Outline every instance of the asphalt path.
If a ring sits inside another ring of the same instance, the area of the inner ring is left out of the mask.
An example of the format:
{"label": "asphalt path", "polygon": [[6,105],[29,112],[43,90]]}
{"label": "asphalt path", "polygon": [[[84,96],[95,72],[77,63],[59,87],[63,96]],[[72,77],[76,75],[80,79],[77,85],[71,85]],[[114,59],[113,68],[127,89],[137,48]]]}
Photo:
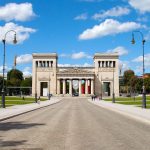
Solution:
{"label": "asphalt path", "polygon": [[0,150],[150,150],[150,126],[141,122],[132,119],[121,115],[114,112],[89,103],[87,99],[81,98],[64,98],[62,101],[54,105],[47,107],[22,115],[0,122]]}

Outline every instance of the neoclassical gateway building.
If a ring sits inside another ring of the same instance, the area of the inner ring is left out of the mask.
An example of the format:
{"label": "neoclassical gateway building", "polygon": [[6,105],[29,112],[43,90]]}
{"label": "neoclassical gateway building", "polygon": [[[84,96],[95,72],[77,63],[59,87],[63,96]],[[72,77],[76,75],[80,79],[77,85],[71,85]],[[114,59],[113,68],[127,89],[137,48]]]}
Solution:
{"label": "neoclassical gateway building", "polygon": [[75,95],[84,96],[89,96],[95,94],[101,96],[112,96],[113,92],[115,93],[115,96],[119,96],[119,79],[118,58],[118,54],[116,53],[109,54],[95,53],[94,57],[93,58],[94,63],[93,67],[59,67],[58,64],[58,57],[56,53],[49,53],[43,54],[35,53],[31,56],[33,56],[33,67],[32,74],[33,72],[32,91],[32,95],[38,94],[36,95],[39,96],[47,96],[49,93],[54,95],[61,96],[71,96]]}

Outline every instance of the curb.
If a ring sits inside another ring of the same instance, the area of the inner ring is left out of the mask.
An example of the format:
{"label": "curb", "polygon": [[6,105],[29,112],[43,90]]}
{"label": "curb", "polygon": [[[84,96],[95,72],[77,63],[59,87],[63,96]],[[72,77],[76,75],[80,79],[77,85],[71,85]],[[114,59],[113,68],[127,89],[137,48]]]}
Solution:
{"label": "curb", "polygon": [[43,106],[36,108],[30,109],[32,110],[27,110],[27,111],[16,114],[15,114],[11,116],[5,117],[1,119],[0,118],[0,122],[5,120],[19,116],[33,111],[47,107],[55,104],[60,102],[62,100],[58,100],[60,101],[57,101],[53,103]]}

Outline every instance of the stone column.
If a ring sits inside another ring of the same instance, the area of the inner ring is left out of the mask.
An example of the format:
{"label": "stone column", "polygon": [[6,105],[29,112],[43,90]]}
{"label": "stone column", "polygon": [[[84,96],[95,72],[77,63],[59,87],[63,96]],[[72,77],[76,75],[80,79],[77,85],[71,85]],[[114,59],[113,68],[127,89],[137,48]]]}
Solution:
{"label": "stone column", "polygon": [[69,82],[70,82],[69,87],[69,93],[72,97],[72,79],[70,79]]}
{"label": "stone column", "polygon": [[63,79],[63,94],[66,94],[66,81],[67,80]]}
{"label": "stone column", "polygon": [[104,67],[106,67],[106,61],[104,61]]}
{"label": "stone column", "polygon": [[94,94],[94,82],[92,78],[91,81],[91,94]]}
{"label": "stone column", "polygon": [[57,79],[57,94],[60,94],[60,79]]}
{"label": "stone column", "polygon": [[102,66],[102,61],[100,61],[100,69]]}
{"label": "stone column", "polygon": [[82,82],[81,78],[80,80],[79,78],[79,97],[82,93],[81,88]]}
{"label": "stone column", "polygon": [[88,79],[86,79],[85,82],[85,94],[88,94]]}
{"label": "stone column", "polygon": [[109,65],[107,67],[111,66],[110,65],[110,61],[109,60],[107,65]]}

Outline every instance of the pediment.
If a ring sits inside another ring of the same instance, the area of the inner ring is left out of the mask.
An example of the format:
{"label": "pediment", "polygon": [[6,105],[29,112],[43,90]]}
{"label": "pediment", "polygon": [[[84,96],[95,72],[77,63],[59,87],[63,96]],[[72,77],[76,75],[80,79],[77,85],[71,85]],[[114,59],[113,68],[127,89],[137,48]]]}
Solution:
{"label": "pediment", "polygon": [[93,72],[88,70],[76,68],[72,68],[68,69],[64,69],[58,72],[57,74],[95,74]]}

